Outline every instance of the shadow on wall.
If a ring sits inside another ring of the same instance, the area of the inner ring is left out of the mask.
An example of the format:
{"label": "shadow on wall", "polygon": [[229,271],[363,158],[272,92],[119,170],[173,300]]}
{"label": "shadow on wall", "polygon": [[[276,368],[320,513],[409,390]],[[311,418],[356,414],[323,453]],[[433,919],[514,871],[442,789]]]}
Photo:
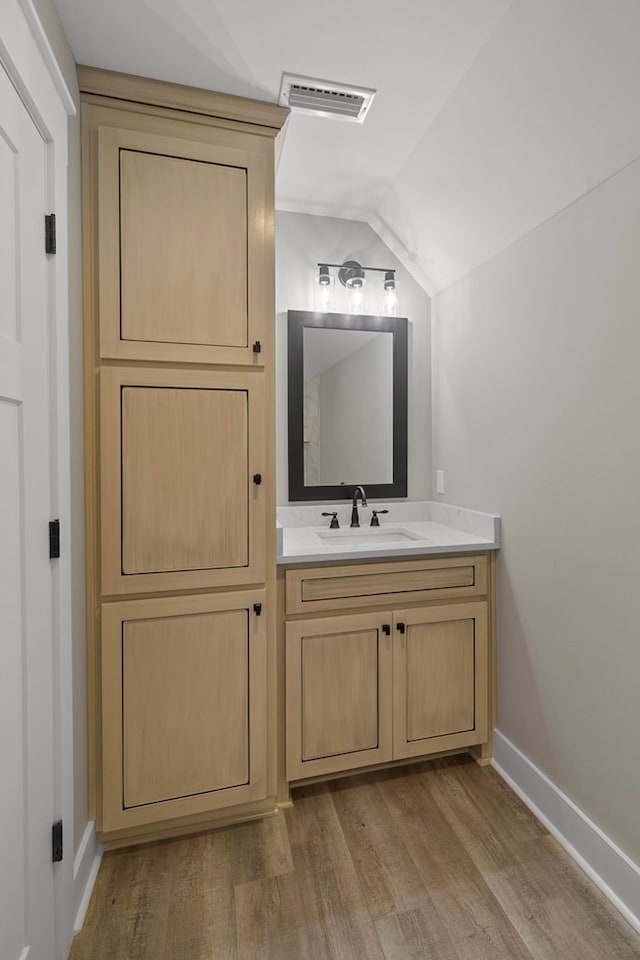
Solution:
{"label": "shadow on wall", "polygon": [[[496,578],[498,689],[498,702],[497,729],[519,748],[526,752],[533,763],[539,764],[541,757],[554,757],[553,742],[549,734],[543,703],[541,699],[536,674],[530,653],[530,640],[520,617],[517,598],[510,576],[507,561],[509,553],[508,538],[503,517],[501,550],[497,553]],[[512,717],[526,718],[528,728],[535,727],[536,751],[532,753],[527,743],[527,750],[517,727],[503,726],[503,715],[506,711]],[[511,691],[504,686],[504,675],[513,676],[516,669],[519,678],[517,710],[510,708]],[[559,772],[555,764],[546,763],[545,772],[555,782]],[[511,667],[501,670],[500,665],[509,661]]]}

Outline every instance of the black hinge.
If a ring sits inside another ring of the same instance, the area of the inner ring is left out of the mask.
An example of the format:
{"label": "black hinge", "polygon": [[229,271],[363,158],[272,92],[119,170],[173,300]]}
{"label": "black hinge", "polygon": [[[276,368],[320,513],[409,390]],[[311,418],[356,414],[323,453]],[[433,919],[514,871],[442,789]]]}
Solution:
{"label": "black hinge", "polygon": [[259,340],[256,340],[253,345],[252,349],[254,354],[259,354],[261,351],[261,344]]}
{"label": "black hinge", "polygon": [[46,254],[56,254],[56,214],[50,214],[45,216],[45,250]]}
{"label": "black hinge", "polygon": [[262,611],[262,604],[258,602],[253,604],[253,609],[256,616],[260,616]]}
{"label": "black hinge", "polygon": [[60,519],[56,519],[49,522],[49,555],[50,559],[55,559],[60,558]]}
{"label": "black hinge", "polygon": [[261,485],[262,481],[262,475],[259,473],[257,473],[253,475],[253,483],[257,486]]}
{"label": "black hinge", "polygon": [[63,821],[60,820],[52,825],[52,861],[55,863],[63,860]]}

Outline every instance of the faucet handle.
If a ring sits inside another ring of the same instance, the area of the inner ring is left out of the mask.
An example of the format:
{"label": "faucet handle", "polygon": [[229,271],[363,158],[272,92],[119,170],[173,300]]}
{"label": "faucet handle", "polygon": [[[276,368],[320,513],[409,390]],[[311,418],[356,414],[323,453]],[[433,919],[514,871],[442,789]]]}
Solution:
{"label": "faucet handle", "polygon": [[330,529],[339,529],[339,523],[337,517],[337,511],[335,512],[322,512],[320,516],[327,517],[331,516],[330,526],[329,524]]}
{"label": "faucet handle", "polygon": [[374,509],[372,513],[371,521],[369,526],[375,527],[379,527],[380,525],[379,519],[379,515],[384,514],[389,514],[389,509],[376,510]]}

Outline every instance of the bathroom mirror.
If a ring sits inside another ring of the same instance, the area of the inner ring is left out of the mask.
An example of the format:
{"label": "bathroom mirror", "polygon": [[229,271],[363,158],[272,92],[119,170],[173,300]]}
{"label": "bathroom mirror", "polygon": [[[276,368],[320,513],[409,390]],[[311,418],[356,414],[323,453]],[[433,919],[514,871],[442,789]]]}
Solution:
{"label": "bathroom mirror", "polygon": [[289,501],[349,499],[356,485],[363,485],[369,498],[407,497],[407,319],[401,318],[288,311],[288,409]]}

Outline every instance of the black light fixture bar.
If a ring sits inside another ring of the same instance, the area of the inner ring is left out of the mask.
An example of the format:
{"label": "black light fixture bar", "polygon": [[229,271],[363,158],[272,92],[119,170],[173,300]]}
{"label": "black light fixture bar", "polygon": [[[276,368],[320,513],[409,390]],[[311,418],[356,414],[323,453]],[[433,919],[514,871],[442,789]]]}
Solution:
{"label": "black light fixture bar", "polygon": [[[364,271],[370,271],[396,274],[396,268],[380,268],[360,265],[360,269]],[[324,267],[340,269],[346,265],[344,264],[337,264],[322,262],[317,263],[317,267]]]}

